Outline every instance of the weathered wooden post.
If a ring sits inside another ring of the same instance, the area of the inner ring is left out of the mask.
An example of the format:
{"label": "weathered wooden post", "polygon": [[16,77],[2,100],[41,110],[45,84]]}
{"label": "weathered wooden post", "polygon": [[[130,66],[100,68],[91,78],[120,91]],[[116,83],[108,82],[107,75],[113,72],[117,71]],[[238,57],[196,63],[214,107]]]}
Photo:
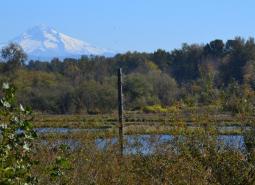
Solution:
{"label": "weathered wooden post", "polygon": [[123,84],[122,77],[122,70],[123,69],[119,68],[118,73],[118,108],[119,124],[119,142],[120,156],[123,156],[123,93],[122,82]]}

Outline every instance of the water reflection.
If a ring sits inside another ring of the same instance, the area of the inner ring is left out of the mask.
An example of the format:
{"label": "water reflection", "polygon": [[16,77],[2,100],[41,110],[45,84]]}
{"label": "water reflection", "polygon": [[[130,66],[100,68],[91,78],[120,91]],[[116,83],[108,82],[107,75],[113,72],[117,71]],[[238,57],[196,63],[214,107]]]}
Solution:
{"label": "water reflection", "polygon": [[[124,154],[141,154],[145,155],[152,154],[156,151],[158,152],[160,151],[164,152],[164,150],[176,150],[176,141],[185,143],[186,141],[185,136],[175,136],[167,134],[146,134],[142,135],[128,135],[124,136],[125,145],[124,146]],[[216,140],[217,146],[219,150],[230,149],[245,152],[246,148],[244,136],[240,135],[220,135],[215,138]],[[37,128],[36,131],[41,134],[50,133],[66,133],[86,131],[104,131],[101,129],[89,129],[67,128]],[[94,144],[99,150],[107,150],[111,146],[118,144],[118,139],[113,137],[114,138],[101,138],[95,139]],[[81,141],[73,139],[59,139],[51,143],[52,147],[56,147],[62,144],[68,145],[71,149],[75,149],[79,148],[84,147]],[[49,141],[44,141],[43,140],[44,144],[49,144]],[[236,127],[232,128],[236,130]],[[227,128],[228,130],[231,128]]]}

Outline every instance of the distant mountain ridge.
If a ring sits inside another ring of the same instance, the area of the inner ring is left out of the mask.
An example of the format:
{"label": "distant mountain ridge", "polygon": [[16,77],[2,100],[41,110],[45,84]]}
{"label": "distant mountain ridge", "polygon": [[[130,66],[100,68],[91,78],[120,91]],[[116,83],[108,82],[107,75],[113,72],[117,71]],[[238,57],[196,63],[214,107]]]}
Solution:
{"label": "distant mountain ridge", "polygon": [[32,28],[23,33],[19,36],[9,41],[14,42],[20,45],[28,55],[29,59],[50,59],[55,57],[62,58],[72,57],[73,58],[78,58],[82,55],[97,55],[109,57],[114,55],[116,53],[107,49],[95,47],[88,43],[77,39],[60,32],[59,32],[52,28],[48,26],[43,25],[39,25]]}

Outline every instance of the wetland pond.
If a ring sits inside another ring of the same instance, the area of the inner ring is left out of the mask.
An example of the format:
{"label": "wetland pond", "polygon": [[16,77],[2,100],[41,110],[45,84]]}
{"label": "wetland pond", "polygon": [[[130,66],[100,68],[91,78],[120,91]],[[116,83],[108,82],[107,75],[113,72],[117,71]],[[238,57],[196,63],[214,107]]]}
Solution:
{"label": "wetland pond", "polygon": [[[160,151],[164,152],[164,150],[175,149],[175,140],[177,136],[175,136],[168,134],[142,134],[138,135],[124,135],[124,142],[125,143],[124,150],[124,154],[138,154],[147,155],[152,154],[156,151]],[[220,149],[228,149],[238,150],[244,152],[246,151],[245,139],[243,135],[237,135],[219,135],[216,137],[217,147]],[[67,134],[77,132],[92,132],[103,131],[106,129],[89,129],[67,128],[39,128],[35,129],[38,134],[57,133]],[[71,139],[56,139],[52,144],[51,142],[52,147],[60,146],[62,144],[68,145],[71,149],[75,150],[75,149],[83,147],[84,143],[77,139],[69,138]],[[118,138],[114,137],[112,138],[96,138],[93,142],[96,147],[101,150],[107,150],[109,146],[118,145]],[[238,128],[235,126],[225,126],[219,129],[229,130]],[[42,144],[48,144],[48,140],[43,140]],[[182,137],[184,141],[185,136],[178,136],[179,138]],[[246,130],[250,130],[251,128],[247,126]]]}

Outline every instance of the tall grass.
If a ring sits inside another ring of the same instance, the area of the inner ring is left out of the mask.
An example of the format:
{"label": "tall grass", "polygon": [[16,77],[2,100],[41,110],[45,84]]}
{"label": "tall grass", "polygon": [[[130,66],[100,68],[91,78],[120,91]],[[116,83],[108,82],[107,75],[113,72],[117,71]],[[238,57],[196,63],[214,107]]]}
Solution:
{"label": "tall grass", "polygon": [[[79,137],[75,134],[68,137],[68,141],[72,140],[78,143],[75,147],[71,147],[65,151],[71,166],[69,169],[65,170],[63,175],[58,182],[60,184],[63,182],[70,184],[143,184],[224,184],[228,185],[233,184],[254,184],[255,180],[254,167],[254,151],[252,146],[250,150],[241,150],[224,145],[220,145],[216,135],[212,132],[204,130],[199,133],[193,133],[187,132],[185,136],[177,135],[170,140],[163,142],[160,136],[152,136],[147,141],[148,147],[155,146],[152,153],[144,153],[141,149],[141,140],[135,140],[131,143],[125,140],[125,155],[120,159],[118,153],[118,145],[114,137],[104,136],[107,140],[101,148],[94,142],[98,136],[87,134],[80,135]],[[62,151],[59,150],[60,143],[55,141],[59,141],[66,142],[64,138],[52,137],[47,140],[47,144],[39,144],[37,150],[37,155],[34,156],[35,160],[40,160],[40,164],[34,167],[34,175],[39,177],[39,184],[50,184],[51,182],[48,171]]]}

